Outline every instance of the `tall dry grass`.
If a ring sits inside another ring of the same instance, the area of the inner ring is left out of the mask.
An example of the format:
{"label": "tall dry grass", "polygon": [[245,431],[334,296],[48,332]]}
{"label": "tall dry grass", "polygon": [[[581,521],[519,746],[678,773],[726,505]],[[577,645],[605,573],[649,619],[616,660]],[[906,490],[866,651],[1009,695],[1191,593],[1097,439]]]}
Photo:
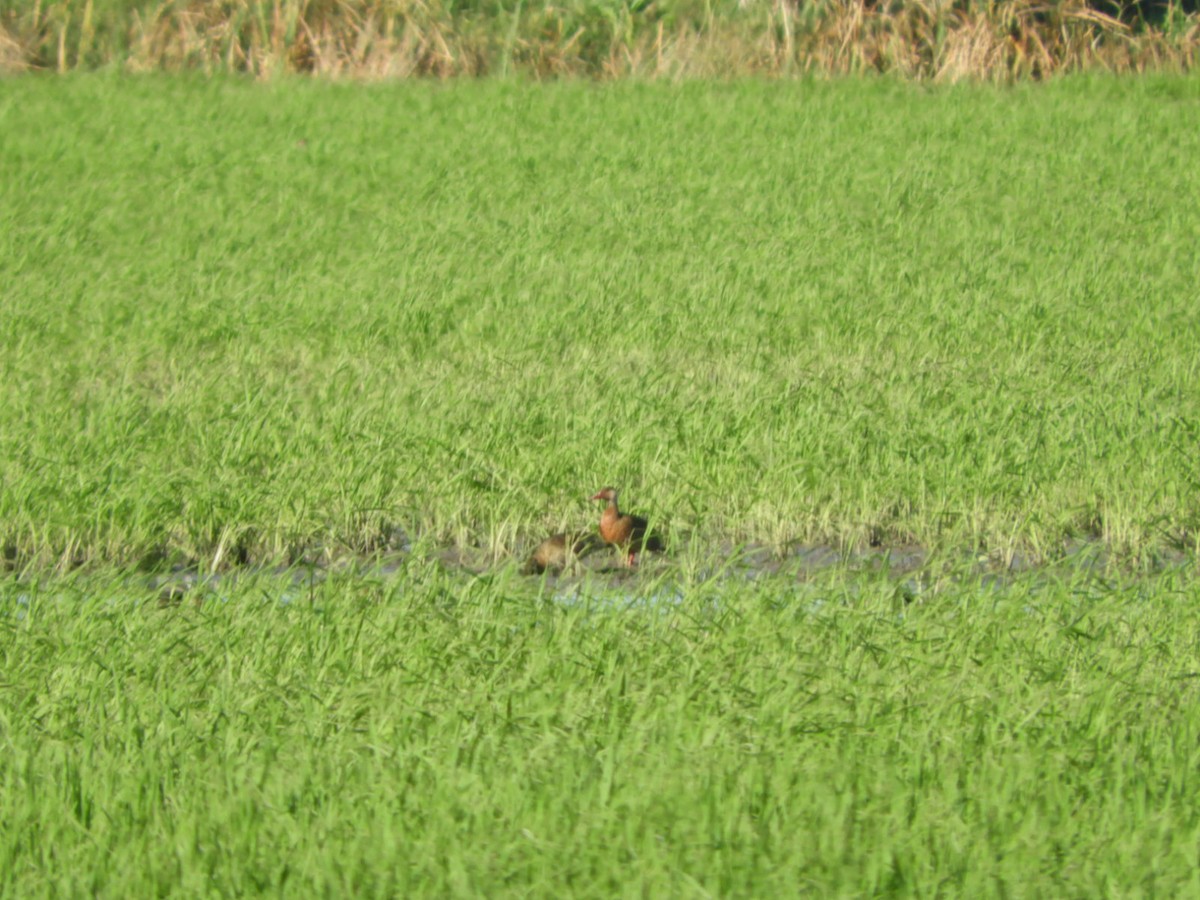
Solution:
{"label": "tall dry grass", "polygon": [[245,72],[263,78],[286,72],[369,79],[523,73],[540,79],[560,76],[668,78],[755,75],[886,73],[925,80],[1015,80],[1089,68],[1117,71],[1190,70],[1200,46],[1200,17],[1172,5],[1157,25],[1132,24],[1094,9],[1081,0],[1050,3],[1033,0],[881,0],[738,0],[721,4],[657,3],[640,0],[569,0],[564,5],[490,0],[165,0],[135,3],[112,0],[39,0],[0,5],[0,71],[69,70],[115,65],[131,71],[186,70]]}

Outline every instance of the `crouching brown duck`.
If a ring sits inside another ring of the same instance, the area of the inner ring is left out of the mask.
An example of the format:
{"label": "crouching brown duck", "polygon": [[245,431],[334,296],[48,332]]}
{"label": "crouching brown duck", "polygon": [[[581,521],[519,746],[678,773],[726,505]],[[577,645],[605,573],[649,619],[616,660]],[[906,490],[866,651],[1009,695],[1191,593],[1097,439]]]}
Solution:
{"label": "crouching brown duck", "polygon": [[601,516],[599,528],[600,535],[606,543],[619,547],[627,553],[627,564],[631,566],[635,564],[636,554],[645,551],[662,551],[664,546],[658,534],[648,533],[649,527],[647,520],[639,516],[620,512],[618,505],[618,493],[615,488],[605,487],[590,499],[607,501],[607,505]]}
{"label": "crouching brown duck", "polygon": [[525,574],[539,574],[548,570],[563,570],[572,559],[579,558],[604,546],[599,536],[593,533],[564,533],[555,534],[543,541],[534,551],[523,570]]}

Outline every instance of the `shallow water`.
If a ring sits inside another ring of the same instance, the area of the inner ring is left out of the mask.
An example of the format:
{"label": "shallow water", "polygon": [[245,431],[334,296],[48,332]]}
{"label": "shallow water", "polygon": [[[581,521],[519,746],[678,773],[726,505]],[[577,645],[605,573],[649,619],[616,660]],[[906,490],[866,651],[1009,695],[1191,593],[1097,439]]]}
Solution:
{"label": "shallow water", "polygon": [[[1000,598],[1016,587],[1026,598],[1065,587],[1084,598],[1126,591],[1131,598],[1156,590],[1162,575],[1175,575],[1184,583],[1198,579],[1197,560],[1181,552],[1164,553],[1133,566],[1121,566],[1098,541],[1074,541],[1051,560],[1015,553],[1005,559],[974,553],[936,554],[917,546],[879,547],[842,549],[826,545],[797,546],[780,555],[763,546],[725,547],[703,564],[657,555],[646,557],[636,569],[625,566],[615,555],[603,550],[576,561],[568,571],[531,576],[514,574],[522,556],[489,567],[456,550],[417,560],[408,548],[375,558],[324,565],[313,563],[288,567],[241,567],[213,575],[182,567],[149,576],[134,574],[106,581],[103,590],[116,604],[141,597],[162,607],[260,598],[265,603],[288,607],[309,604],[319,611],[321,584],[330,577],[371,578],[387,584],[403,579],[410,568],[436,567],[452,580],[496,579],[506,591],[540,597],[569,608],[602,610],[673,609],[702,585],[706,593],[756,584],[778,597],[791,597],[813,615],[868,595],[889,595],[902,607],[951,591]],[[0,612],[19,620],[27,616],[33,595],[19,587],[16,593],[0,592]]]}

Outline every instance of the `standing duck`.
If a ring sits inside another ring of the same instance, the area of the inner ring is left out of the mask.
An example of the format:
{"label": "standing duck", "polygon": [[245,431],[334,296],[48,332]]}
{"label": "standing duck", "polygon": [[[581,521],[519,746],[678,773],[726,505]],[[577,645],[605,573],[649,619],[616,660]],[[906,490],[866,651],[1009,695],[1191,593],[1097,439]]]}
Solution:
{"label": "standing duck", "polygon": [[598,536],[593,533],[580,534],[557,533],[546,539],[536,548],[523,569],[525,574],[539,574],[548,570],[563,570],[572,559],[581,557],[600,548],[603,544]]}
{"label": "standing duck", "polygon": [[600,536],[609,544],[620,547],[627,552],[627,564],[631,566],[635,564],[636,553],[644,551],[660,551],[664,549],[662,542],[657,534],[647,534],[648,526],[647,520],[639,516],[621,513],[618,506],[618,493],[615,488],[605,487],[590,499],[595,500],[604,500],[608,503],[602,514],[599,527]]}

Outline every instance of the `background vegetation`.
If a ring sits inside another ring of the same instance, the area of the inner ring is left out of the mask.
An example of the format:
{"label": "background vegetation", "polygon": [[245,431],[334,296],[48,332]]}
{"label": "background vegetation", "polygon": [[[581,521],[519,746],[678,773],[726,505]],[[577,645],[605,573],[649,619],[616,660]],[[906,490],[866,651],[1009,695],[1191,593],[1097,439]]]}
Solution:
{"label": "background vegetation", "polygon": [[954,80],[965,78],[1008,80],[1092,68],[1109,71],[1188,70],[1196,65],[1200,22],[1187,0],[1137,4],[974,0],[714,0],[567,0],[561,4],[540,0],[221,0],[3,0],[0,4],[0,68],[66,70],[116,65],[133,71],[198,69],[208,72],[249,72],[262,77],[294,71],[363,78],[523,73],[540,78],[573,75],[652,78],[888,72],[921,79]]}

